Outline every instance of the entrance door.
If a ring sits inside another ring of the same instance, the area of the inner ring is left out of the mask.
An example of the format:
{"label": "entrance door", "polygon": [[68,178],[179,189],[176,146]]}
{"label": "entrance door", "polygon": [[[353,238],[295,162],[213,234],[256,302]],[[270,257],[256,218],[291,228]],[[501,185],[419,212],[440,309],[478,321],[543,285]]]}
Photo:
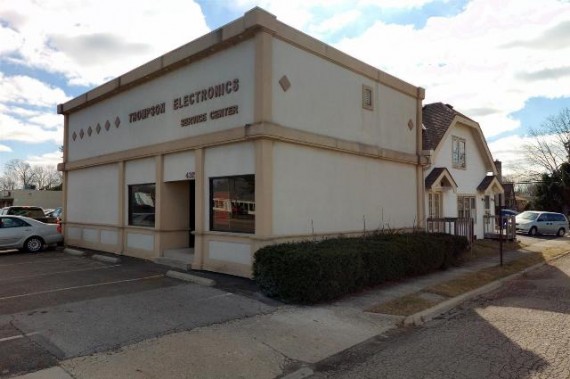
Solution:
{"label": "entrance door", "polygon": [[195,180],[190,180],[189,183],[189,231],[190,229],[189,236],[189,247],[192,248],[195,246],[195,237],[192,233],[195,229]]}

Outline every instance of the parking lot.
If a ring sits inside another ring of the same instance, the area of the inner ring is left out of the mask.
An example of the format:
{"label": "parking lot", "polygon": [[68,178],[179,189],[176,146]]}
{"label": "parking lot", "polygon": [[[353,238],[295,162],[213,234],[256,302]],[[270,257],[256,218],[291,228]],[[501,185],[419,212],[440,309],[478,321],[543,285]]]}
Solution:
{"label": "parking lot", "polygon": [[0,377],[5,378],[53,366],[60,360],[118,348],[153,337],[271,311],[275,306],[256,294],[251,282],[238,278],[213,276],[218,283],[217,287],[206,287],[166,277],[168,268],[148,262],[124,257],[116,264],[100,262],[87,257],[71,256],[60,250],[50,250],[36,254],[9,252],[0,253]]}

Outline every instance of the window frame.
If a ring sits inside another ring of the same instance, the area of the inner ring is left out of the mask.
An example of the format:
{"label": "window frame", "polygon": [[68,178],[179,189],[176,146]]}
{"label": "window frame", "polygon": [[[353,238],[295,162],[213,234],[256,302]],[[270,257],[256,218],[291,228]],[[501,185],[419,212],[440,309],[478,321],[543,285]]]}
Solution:
{"label": "window frame", "polygon": [[[477,200],[476,196],[470,195],[462,195],[457,197],[457,218],[473,218],[475,225],[477,222]],[[466,216],[466,203],[468,206],[468,216]],[[459,208],[461,203],[461,209]]]}
{"label": "window frame", "polygon": [[[156,224],[156,183],[139,183],[135,184],[128,184],[128,204],[127,221],[129,226],[141,227],[150,228],[155,228]],[[153,207],[153,212],[148,212],[148,214],[152,214],[154,217],[151,225],[146,223],[140,223],[134,222],[133,214],[135,213],[133,210],[133,198],[132,198],[135,188],[146,187],[152,187],[153,192],[152,199],[154,204]]]}
{"label": "window frame", "polygon": [[466,139],[456,136],[452,136],[452,167],[458,169],[466,169]]}
{"label": "window frame", "polygon": [[[374,110],[374,92],[372,87],[368,85],[363,84],[362,87],[362,108],[368,110]],[[365,100],[369,99],[369,102]]]}
{"label": "window frame", "polygon": [[[225,176],[209,177],[209,230],[215,232],[245,234],[256,234],[255,219],[256,208],[255,199],[255,174],[245,174],[243,175],[229,175]],[[227,229],[220,229],[215,227],[214,218],[214,210],[225,210],[229,212],[228,218],[231,220],[234,212],[234,202],[237,204],[247,205],[247,216],[251,216],[249,225],[252,226],[247,230],[232,229],[231,226]],[[229,181],[234,180],[239,178],[247,178],[252,181],[253,186],[252,191],[253,200],[248,200],[235,198],[231,195],[237,195],[231,192],[232,186]],[[222,200],[218,199],[214,199],[214,181],[226,179],[228,180],[228,199]],[[229,205],[229,211],[227,209]]]}

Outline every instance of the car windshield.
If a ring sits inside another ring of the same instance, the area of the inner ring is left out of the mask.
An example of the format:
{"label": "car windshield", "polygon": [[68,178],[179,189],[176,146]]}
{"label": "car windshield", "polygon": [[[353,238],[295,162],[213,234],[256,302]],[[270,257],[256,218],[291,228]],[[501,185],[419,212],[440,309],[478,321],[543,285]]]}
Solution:
{"label": "car windshield", "polygon": [[526,211],[528,212],[524,212],[518,215],[517,216],[518,219],[529,220],[534,220],[538,217],[539,213],[534,212],[530,212]]}

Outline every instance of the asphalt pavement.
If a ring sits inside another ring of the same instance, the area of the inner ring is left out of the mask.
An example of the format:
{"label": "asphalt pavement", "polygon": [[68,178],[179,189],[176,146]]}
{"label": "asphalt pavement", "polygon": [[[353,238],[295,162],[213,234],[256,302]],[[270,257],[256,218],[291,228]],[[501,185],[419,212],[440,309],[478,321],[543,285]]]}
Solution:
{"label": "asphalt pavement", "polygon": [[[11,321],[3,323],[16,328],[34,346],[40,347],[39,354],[47,352],[43,367],[27,368],[19,373],[37,371],[24,378],[274,378],[298,379],[311,376],[358,377],[343,369],[347,363],[350,370],[374,355],[366,354],[368,344],[386,347],[393,343],[403,343],[402,331],[410,331],[410,337],[431,328],[431,322],[419,327],[402,328],[403,317],[384,315],[366,312],[371,306],[383,300],[401,296],[480,268],[496,265],[498,260],[494,257],[467,267],[456,268],[396,283],[391,283],[331,303],[305,307],[284,305],[270,301],[254,291],[250,282],[236,278],[235,289],[230,280],[217,288],[199,286],[165,277],[163,267],[143,262],[122,262],[118,267],[96,270],[116,272],[117,277],[107,278],[102,285],[92,281],[75,284],[80,291],[90,292],[85,285],[102,290],[81,301],[72,294],[77,289],[58,291],[70,297],[69,303],[52,297],[54,304],[8,315]],[[558,239],[531,239],[532,249],[540,250],[550,247],[570,247],[568,238]],[[453,354],[453,340],[459,335],[472,336],[466,324],[450,325],[450,331],[443,340],[449,344],[448,354]],[[516,344],[508,343],[509,335],[501,340],[504,346],[513,350]],[[438,370],[448,370],[451,366],[430,370],[434,375],[416,377],[437,377]],[[425,350],[433,349],[436,342],[435,336],[430,343],[422,345]],[[372,371],[355,371],[367,377],[375,377]],[[3,377],[13,377],[17,372],[9,370]],[[506,253],[506,260],[510,257],[524,252]],[[521,359],[540,354],[517,355]],[[222,283],[226,277],[220,276],[215,282]],[[421,362],[429,363],[433,356],[429,356]],[[0,292],[0,307],[3,297],[10,297]],[[430,317],[437,317],[441,311],[436,311]]]}

